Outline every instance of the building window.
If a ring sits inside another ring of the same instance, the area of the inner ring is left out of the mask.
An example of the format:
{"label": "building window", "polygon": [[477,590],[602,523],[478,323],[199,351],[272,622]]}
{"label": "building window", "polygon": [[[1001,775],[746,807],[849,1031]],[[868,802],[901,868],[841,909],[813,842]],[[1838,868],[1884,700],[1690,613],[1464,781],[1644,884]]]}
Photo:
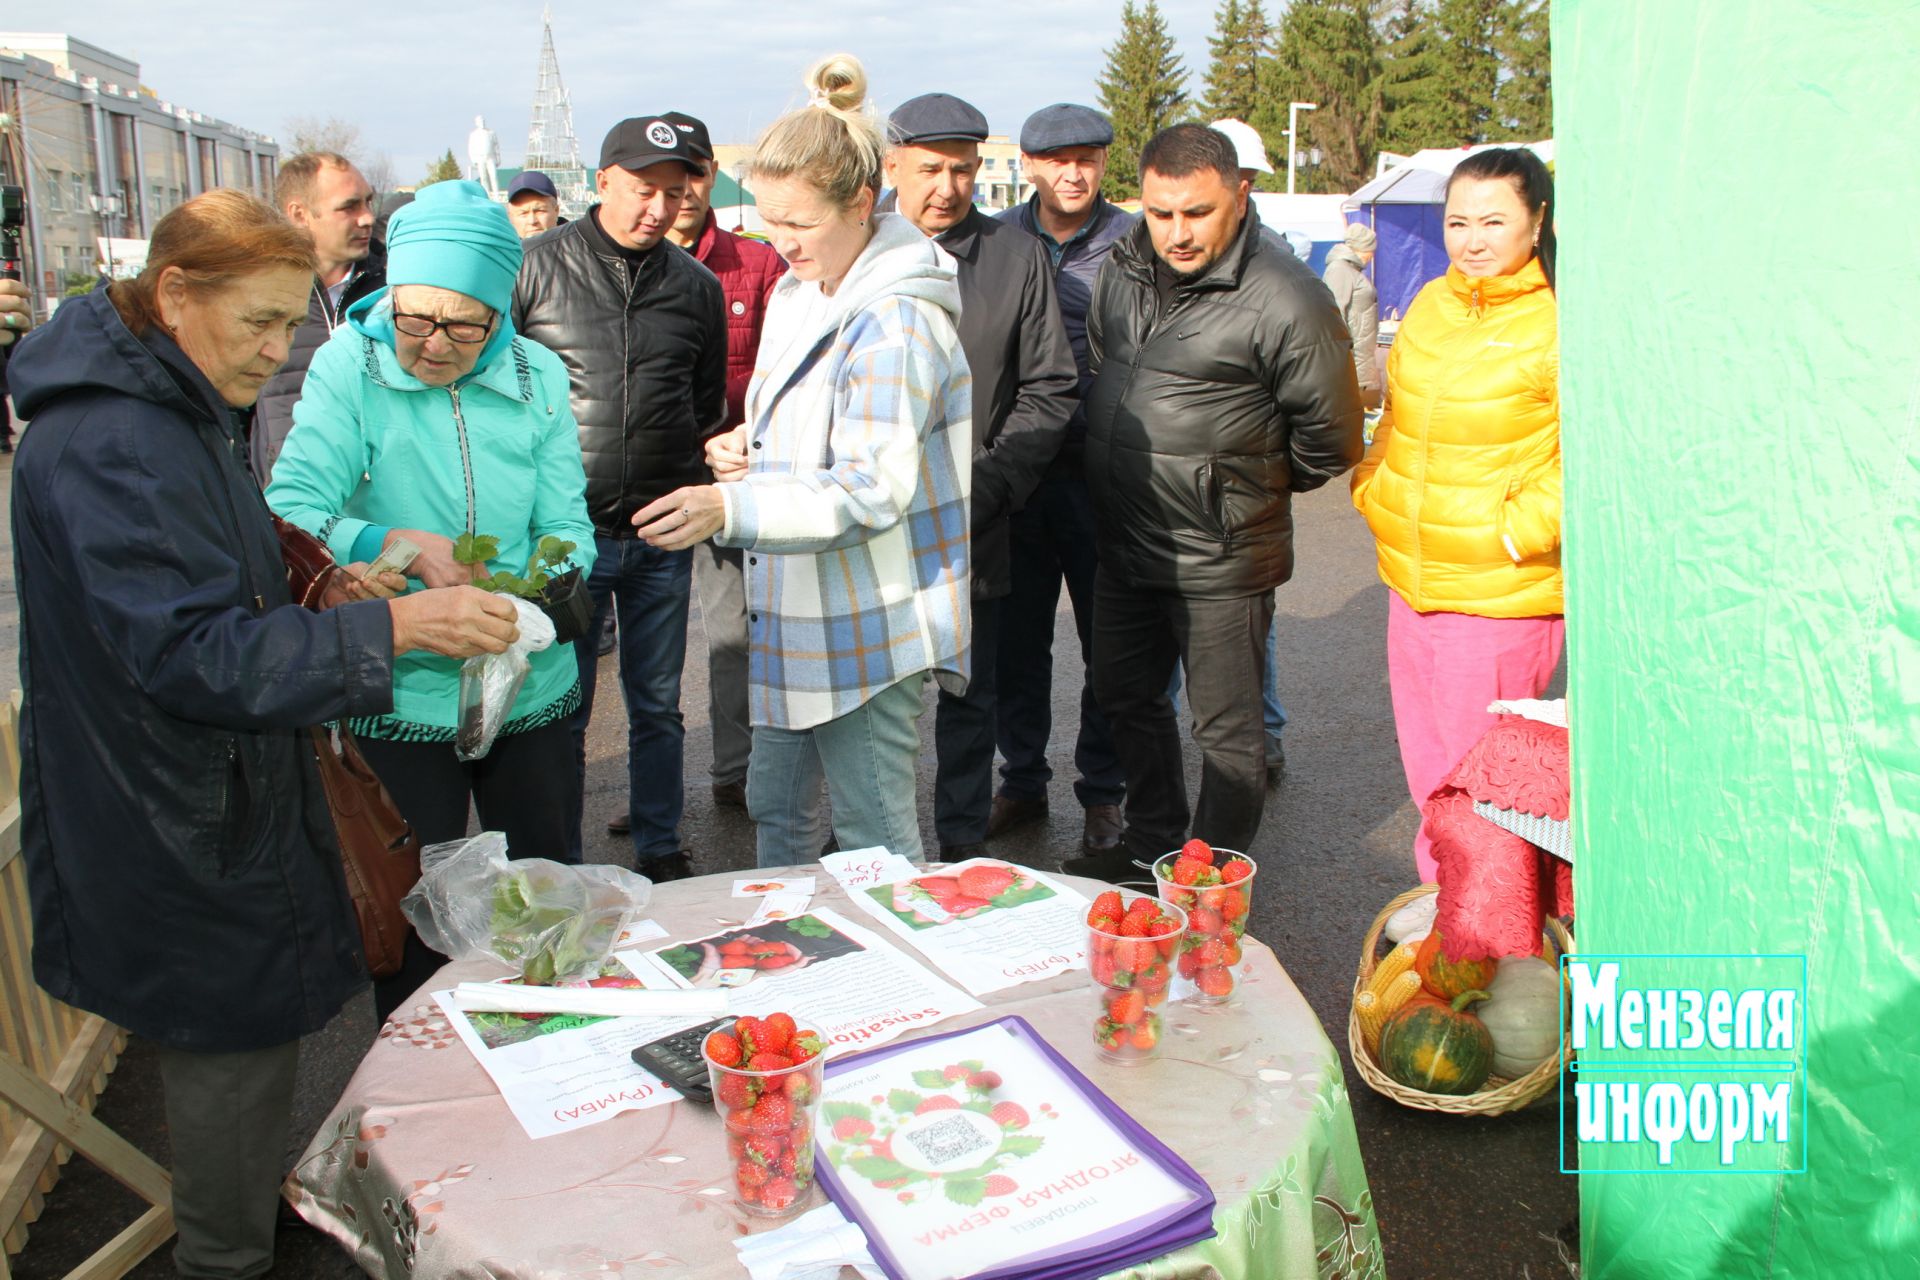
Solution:
{"label": "building window", "polygon": [[84,213],[88,211],[89,207],[86,189],[82,174],[77,172],[70,175],[72,202],[72,207],[75,212]]}
{"label": "building window", "polygon": [[48,207],[51,212],[63,212],[62,173],[56,170],[49,170],[47,186],[48,200]]}
{"label": "building window", "polygon": [[993,170],[997,168],[997,159],[990,157],[985,160],[985,168],[988,170]]}

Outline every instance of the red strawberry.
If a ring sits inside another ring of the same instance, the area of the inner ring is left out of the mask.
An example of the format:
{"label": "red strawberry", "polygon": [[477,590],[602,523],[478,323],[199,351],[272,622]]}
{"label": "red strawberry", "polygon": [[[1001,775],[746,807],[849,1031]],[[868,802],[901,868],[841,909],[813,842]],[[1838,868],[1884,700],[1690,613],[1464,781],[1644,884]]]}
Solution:
{"label": "red strawberry", "polygon": [[1121,993],[1111,998],[1108,1003],[1108,1015],[1113,1021],[1125,1024],[1137,1023],[1146,1013],[1146,998],[1141,992],[1135,990]]}
{"label": "red strawberry", "polygon": [[1233,974],[1225,967],[1207,967],[1199,970],[1195,979],[1196,985],[1201,992],[1210,997],[1222,997],[1231,995],[1234,988]]}
{"label": "red strawberry", "polygon": [[1225,924],[1219,911],[1209,906],[1202,906],[1195,909],[1190,918],[1190,928],[1193,933],[1211,935],[1220,932]]}
{"label": "red strawberry", "polygon": [[874,1127],[869,1121],[855,1116],[844,1116],[835,1122],[833,1132],[836,1139],[848,1142],[858,1142],[863,1141],[874,1132]]}
{"label": "red strawberry", "polygon": [[998,1088],[1002,1083],[1002,1079],[998,1073],[990,1071],[972,1073],[965,1080],[969,1088],[977,1091],[988,1092]]}
{"label": "red strawberry", "polygon": [[1252,874],[1252,866],[1244,860],[1236,858],[1224,865],[1221,869],[1221,875],[1223,883],[1232,884],[1244,879]]}
{"label": "red strawberry", "polygon": [[739,1065],[744,1055],[739,1042],[734,1036],[723,1031],[717,1031],[708,1036],[704,1045],[706,1056],[712,1061],[721,1066],[731,1067]]}
{"label": "red strawberry", "polygon": [[764,1167],[751,1160],[740,1160],[735,1167],[734,1174],[737,1186],[744,1192],[751,1192],[765,1185],[768,1180],[768,1175]]}
{"label": "red strawberry", "polygon": [[719,1079],[715,1095],[720,1105],[738,1110],[753,1106],[760,1093],[758,1082],[750,1077],[728,1074]]}
{"label": "red strawberry", "polygon": [[791,1177],[779,1177],[771,1180],[760,1190],[760,1203],[770,1208],[783,1209],[793,1205],[799,1191]]}
{"label": "red strawberry", "polygon": [[771,1091],[762,1095],[753,1108],[750,1117],[751,1128],[757,1133],[784,1133],[792,1126],[794,1109],[790,1099],[784,1092]]}
{"label": "red strawberry", "polygon": [[747,1142],[749,1158],[770,1168],[777,1168],[785,1153],[785,1144],[783,1135],[771,1133],[749,1135]]}
{"label": "red strawberry", "polygon": [[1129,914],[1123,920],[1118,931],[1121,936],[1137,938],[1146,936],[1150,931],[1149,918],[1143,915]]}
{"label": "red strawberry", "polygon": [[958,915],[978,910],[991,905],[987,899],[963,895],[957,895],[944,900],[940,905],[951,914]]}
{"label": "red strawberry", "polygon": [[734,1026],[734,1035],[738,1040],[744,1054],[749,1058],[763,1049],[770,1047],[764,1039],[768,1036],[763,1019],[749,1015],[736,1019]]}
{"label": "red strawberry", "polygon": [[1092,979],[1098,986],[1112,986],[1116,975],[1116,964],[1113,952],[1095,953],[1090,965]]}
{"label": "red strawberry", "polygon": [[946,1095],[933,1095],[925,1099],[915,1107],[915,1114],[919,1115],[931,1112],[950,1109],[957,1109],[960,1105],[955,1099]]}
{"label": "red strawberry", "polygon": [[1222,916],[1229,921],[1238,921],[1247,914],[1248,906],[1246,892],[1238,888],[1228,888],[1223,890],[1219,909]]}
{"label": "red strawberry", "polygon": [[1174,883],[1184,886],[1196,884],[1202,872],[1212,870],[1207,865],[1191,858],[1181,857],[1175,861],[1172,877]]}
{"label": "red strawberry", "polygon": [[965,1079],[970,1072],[966,1066],[958,1064],[950,1064],[943,1069],[942,1074],[945,1079],[950,1082],[957,1082]]}
{"label": "red strawberry", "polygon": [[1225,945],[1218,937],[1207,937],[1192,949],[1197,965],[1202,968],[1224,965],[1226,952]]}
{"label": "red strawberry", "polygon": [[1238,937],[1230,934],[1224,938],[1225,956],[1225,963],[1230,967],[1237,965],[1242,957],[1242,947]]}
{"label": "red strawberry", "polygon": [[1151,1050],[1156,1046],[1159,1036],[1159,1029],[1156,1019],[1148,1019],[1132,1027],[1129,1033],[1129,1042],[1134,1049]]}
{"label": "red strawberry", "polygon": [[961,893],[961,882],[957,877],[949,876],[922,877],[914,882],[937,900],[953,897]]}
{"label": "red strawberry", "polygon": [[990,1114],[992,1119],[1003,1129],[1023,1129],[1031,1122],[1028,1113],[1020,1104],[1004,1100],[993,1107]]}
{"label": "red strawberry", "polygon": [[[784,1054],[768,1051],[754,1052],[749,1061],[749,1069],[758,1072],[770,1072],[782,1070],[794,1066],[794,1060]],[[783,1082],[770,1082],[767,1087],[778,1089]]]}
{"label": "red strawberry", "polygon": [[824,1040],[816,1031],[803,1029],[796,1032],[793,1038],[790,1053],[796,1062],[808,1061],[820,1055],[826,1047]]}
{"label": "red strawberry", "polygon": [[1018,1184],[1011,1178],[1002,1174],[991,1174],[984,1181],[984,1195],[989,1197],[1000,1196],[1010,1194],[1018,1190]]}
{"label": "red strawberry", "polygon": [[1146,967],[1158,952],[1156,944],[1143,940],[1133,939],[1121,943],[1115,947],[1114,958],[1117,978],[1120,973],[1133,973]]}
{"label": "red strawberry", "polygon": [[1187,840],[1179,851],[1180,857],[1193,859],[1208,865],[1213,865],[1215,852],[1208,842],[1198,838]]}
{"label": "red strawberry", "polygon": [[763,1047],[775,1053],[786,1053],[791,1045],[797,1027],[792,1016],[784,1012],[777,1012],[767,1016],[763,1021],[769,1036],[769,1042]]}
{"label": "red strawberry", "polygon": [[1092,906],[1089,916],[1104,915],[1117,917],[1125,913],[1121,897],[1117,891],[1109,890],[1098,894]]}
{"label": "red strawberry", "polygon": [[1016,875],[1009,867],[983,864],[965,868],[958,875],[959,886],[965,895],[989,901],[1007,891],[1016,881]]}
{"label": "red strawberry", "polygon": [[1122,916],[1101,914],[1097,913],[1090,913],[1087,923],[1090,929],[1105,933],[1114,933],[1118,931]]}
{"label": "red strawberry", "polygon": [[1176,968],[1179,975],[1183,977],[1191,977],[1200,969],[1194,951],[1184,951],[1179,955]]}
{"label": "red strawberry", "polygon": [[1155,899],[1143,896],[1135,898],[1128,906],[1125,914],[1132,916],[1151,917],[1155,910],[1157,904]]}

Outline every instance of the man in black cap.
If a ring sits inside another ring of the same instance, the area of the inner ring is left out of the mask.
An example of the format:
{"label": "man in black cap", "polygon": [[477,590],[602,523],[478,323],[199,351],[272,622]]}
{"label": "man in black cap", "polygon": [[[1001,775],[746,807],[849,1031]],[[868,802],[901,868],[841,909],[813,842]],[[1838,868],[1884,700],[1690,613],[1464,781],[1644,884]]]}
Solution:
{"label": "man in black cap", "polygon": [[936,713],[935,825],[942,859],[959,860],[983,853],[992,809],[998,608],[1011,587],[1008,518],[1025,503],[1057,452],[1076,399],[1072,349],[1055,299],[1051,267],[1034,240],[978,211],[972,199],[987,122],[978,109],[951,95],[934,92],[902,103],[890,117],[886,176],[896,195],[896,210],[956,258],[962,307],[958,333],[973,377],[973,456],[971,509],[973,629],[971,683],[962,697],[940,692]]}
{"label": "man in black cap", "polygon": [[523,170],[510,184],[505,194],[509,217],[518,235],[523,239],[528,239],[552,228],[560,223],[558,193],[551,179],[543,172],[536,170]]}
{"label": "man in black cap", "polygon": [[[1120,841],[1126,777],[1090,683],[1092,600],[1097,558],[1092,511],[1084,471],[1085,411],[1077,402],[1059,453],[1025,505],[1010,521],[1011,589],[1000,614],[997,740],[1004,763],[988,829],[990,836],[1045,817],[1051,770],[1046,758],[1052,723],[1052,652],[1057,608],[1063,579],[1070,598],[1087,673],[1081,692],[1074,793],[1086,814],[1082,848],[1092,858],[1110,855]],[[1113,131],[1106,117],[1088,106],[1059,103],[1034,112],[1020,134],[1023,171],[1036,188],[1032,199],[999,215],[999,219],[1036,237],[1050,261],[1058,302],[1079,376],[1082,401],[1091,382],[1086,336],[1086,315],[1095,280],[1113,244],[1129,230],[1135,219],[1100,195]]]}
{"label": "man in black cap", "polygon": [[[692,578],[692,552],[659,551],[634,536],[633,512],[680,487],[705,482],[701,441],[725,419],[727,350],[722,289],[712,273],[667,239],[691,180],[705,165],[680,128],[656,114],[621,121],[606,136],[595,181],[599,201],[581,218],[529,242],[513,300],[515,330],[555,351],[568,366],[598,553],[589,581],[597,636],[610,607],[618,610],[620,675],[627,708],[630,836],[638,870],[658,881],[689,873],[680,841],[684,736],[680,696]],[[593,643],[575,643],[580,670],[580,706],[572,719],[583,788],[586,730],[591,715],[598,663]],[[575,811],[569,859],[580,861],[584,796]]]}

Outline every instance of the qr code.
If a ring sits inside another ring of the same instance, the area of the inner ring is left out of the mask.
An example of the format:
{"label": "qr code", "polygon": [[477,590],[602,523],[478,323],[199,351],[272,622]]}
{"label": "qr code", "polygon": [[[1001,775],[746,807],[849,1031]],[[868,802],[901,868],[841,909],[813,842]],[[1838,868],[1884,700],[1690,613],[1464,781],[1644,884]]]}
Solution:
{"label": "qr code", "polygon": [[986,1150],[993,1144],[966,1115],[955,1115],[942,1119],[919,1130],[903,1135],[928,1165],[941,1166]]}

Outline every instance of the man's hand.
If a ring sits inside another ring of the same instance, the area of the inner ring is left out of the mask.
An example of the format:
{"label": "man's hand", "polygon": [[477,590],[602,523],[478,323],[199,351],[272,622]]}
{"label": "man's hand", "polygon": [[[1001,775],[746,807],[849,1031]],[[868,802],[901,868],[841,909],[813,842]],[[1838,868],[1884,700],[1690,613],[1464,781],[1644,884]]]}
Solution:
{"label": "man's hand", "polygon": [[407,589],[406,578],[401,574],[389,572],[372,578],[366,574],[371,564],[360,562],[342,567],[342,571],[333,575],[321,596],[320,609],[326,609],[344,603],[376,599],[390,599],[405,593]]}
{"label": "man's hand", "polygon": [[8,346],[32,327],[30,294],[23,282],[11,280],[0,280],[0,347]]}
{"label": "man's hand", "polygon": [[631,520],[642,539],[660,550],[675,551],[691,547],[720,531],[726,522],[724,501],[715,485],[682,487],[637,511]]}
{"label": "man's hand", "polygon": [[454,540],[441,535],[416,529],[395,529],[390,532],[383,544],[383,551],[399,538],[404,537],[419,546],[421,552],[408,568],[408,576],[416,578],[429,587],[438,588],[468,585],[489,572],[483,564],[468,565],[459,563],[453,559]]}
{"label": "man's hand", "polygon": [[518,612],[510,599],[466,585],[418,592],[390,600],[395,656],[421,649],[446,657],[463,658],[503,652],[520,637],[517,626]]}
{"label": "man's hand", "polygon": [[733,482],[745,477],[748,467],[748,444],[745,424],[708,439],[705,451],[706,460],[719,482]]}

